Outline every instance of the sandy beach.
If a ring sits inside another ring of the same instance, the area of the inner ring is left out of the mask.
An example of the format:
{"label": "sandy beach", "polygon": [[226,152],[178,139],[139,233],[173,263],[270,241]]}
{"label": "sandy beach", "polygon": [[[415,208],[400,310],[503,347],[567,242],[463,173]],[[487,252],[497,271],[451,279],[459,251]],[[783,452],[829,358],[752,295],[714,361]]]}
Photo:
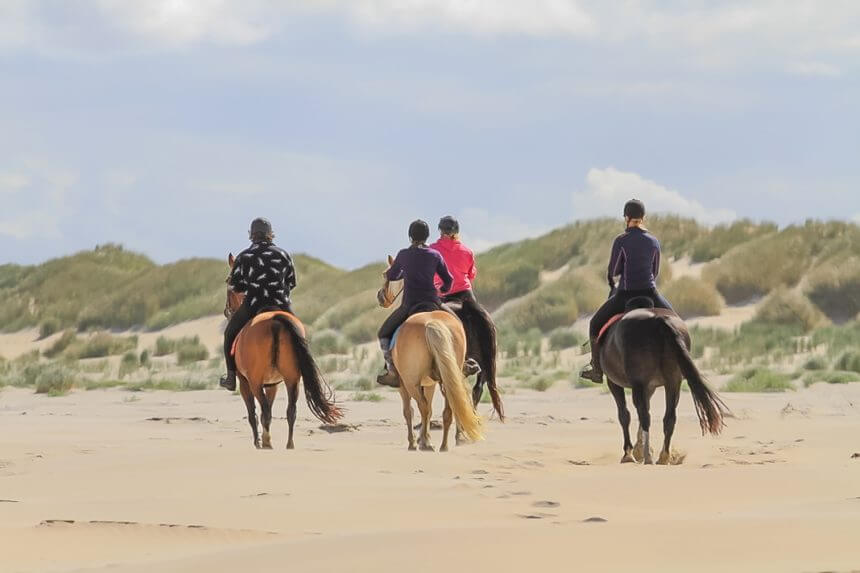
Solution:
{"label": "sandy beach", "polygon": [[[129,572],[172,571],[521,571],[537,567],[547,571],[850,571],[860,569],[860,465],[857,427],[860,410],[860,385],[817,385],[793,393],[724,396],[735,415],[720,438],[701,438],[689,394],[682,396],[674,445],[687,458],[677,467],[620,465],[621,437],[612,397],[598,389],[574,390],[559,384],[544,394],[524,389],[505,395],[509,421],[488,420],[487,440],[443,453],[408,452],[398,395],[384,391],[382,402],[352,402],[348,392],[341,393],[351,431],[324,432],[300,402],[295,451],[287,451],[283,393],[276,404],[272,451],[254,450],[240,397],[221,391],[132,393],[118,390],[78,391],[55,399],[8,387],[0,395],[0,570],[7,572],[92,571]],[[662,397],[657,393],[652,410],[662,415]]]}

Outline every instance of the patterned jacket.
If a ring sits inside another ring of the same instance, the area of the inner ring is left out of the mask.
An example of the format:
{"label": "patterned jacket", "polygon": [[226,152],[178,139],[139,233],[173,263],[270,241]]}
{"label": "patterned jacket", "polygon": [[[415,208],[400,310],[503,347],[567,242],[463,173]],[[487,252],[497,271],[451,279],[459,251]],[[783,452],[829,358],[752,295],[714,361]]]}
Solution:
{"label": "patterned jacket", "polygon": [[233,291],[246,294],[246,300],[254,313],[266,307],[282,307],[289,303],[291,291],[297,284],[294,266],[291,258],[287,252],[270,242],[257,242],[237,256],[228,282]]}

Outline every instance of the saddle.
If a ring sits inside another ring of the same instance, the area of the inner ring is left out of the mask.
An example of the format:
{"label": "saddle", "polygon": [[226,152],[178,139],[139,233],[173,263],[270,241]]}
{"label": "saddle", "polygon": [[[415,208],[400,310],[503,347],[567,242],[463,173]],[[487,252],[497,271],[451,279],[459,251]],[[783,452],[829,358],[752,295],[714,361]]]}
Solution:
{"label": "saddle", "polygon": [[[421,302],[410,307],[406,321],[407,319],[413,315],[425,312],[431,312],[443,310],[440,304],[432,302]],[[402,323],[395,331],[390,340],[389,348],[393,349],[396,343],[400,329],[402,328]]]}
{"label": "saddle", "polygon": [[608,330],[615,324],[624,318],[628,314],[632,312],[639,312],[646,311],[657,316],[678,316],[677,313],[667,309],[657,308],[633,308],[621,313],[612,316],[600,330],[598,334],[597,341],[599,345]]}

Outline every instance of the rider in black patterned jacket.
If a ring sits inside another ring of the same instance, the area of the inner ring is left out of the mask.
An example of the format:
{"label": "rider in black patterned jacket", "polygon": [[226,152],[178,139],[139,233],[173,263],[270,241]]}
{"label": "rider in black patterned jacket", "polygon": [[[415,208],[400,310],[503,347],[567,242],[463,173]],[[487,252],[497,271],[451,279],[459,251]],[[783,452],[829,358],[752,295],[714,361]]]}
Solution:
{"label": "rider in black patterned jacket", "polygon": [[252,245],[237,256],[228,281],[229,286],[233,291],[245,294],[244,302],[232,315],[225,329],[224,351],[227,368],[227,375],[221,379],[221,386],[232,391],[236,389],[236,368],[235,359],[231,352],[234,341],[244,326],[259,312],[269,309],[279,309],[292,313],[290,294],[296,285],[296,274],[292,260],[287,252],[273,244],[274,235],[271,224],[267,219],[259,218],[252,221],[249,235]]}

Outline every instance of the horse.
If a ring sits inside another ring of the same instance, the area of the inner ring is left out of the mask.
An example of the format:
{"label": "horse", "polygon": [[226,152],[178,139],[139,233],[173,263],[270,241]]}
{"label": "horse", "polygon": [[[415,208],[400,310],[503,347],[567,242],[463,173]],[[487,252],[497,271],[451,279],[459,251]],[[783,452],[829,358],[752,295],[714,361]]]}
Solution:
{"label": "horse", "polygon": [[[650,444],[650,399],[659,386],[665,387],[666,409],[663,421],[664,435],[663,447],[657,463],[665,465],[671,463],[670,444],[676,421],[676,409],[679,401],[682,378],[687,380],[703,434],[718,435],[724,426],[723,418],[730,413],[723,401],[708,385],[694,363],[690,354],[690,335],[683,321],[673,312],[654,308],[651,299],[639,296],[628,303],[626,312],[621,318],[610,321],[599,342],[599,359],[608,380],[608,387],[616,402],[619,420],[623,430],[624,450],[621,464],[643,460],[645,464],[653,464],[653,459]],[[635,448],[631,443],[629,430],[630,416],[626,403],[625,388],[632,389],[633,403],[637,410],[640,425]]]}
{"label": "horse", "polygon": [[[418,448],[423,451],[434,451],[429,434],[433,398],[436,385],[440,384],[445,400],[443,415],[443,436],[440,451],[448,451],[448,437],[452,419],[456,421],[459,438],[460,432],[472,441],[483,440],[482,420],[475,410],[468,393],[463,374],[463,367],[466,356],[466,336],[463,326],[456,316],[442,310],[429,310],[411,315],[398,329],[392,351],[392,358],[400,379],[399,392],[401,396],[407,429],[408,450],[417,450],[412,421],[413,415],[412,400],[416,401],[421,417],[421,426],[419,431]],[[393,301],[397,297],[391,293],[390,281],[386,281],[379,293],[380,301]]]}
{"label": "horse", "polygon": [[488,312],[472,300],[466,299],[460,302],[452,302],[446,303],[457,315],[462,323],[466,334],[467,344],[467,358],[472,358],[477,362],[481,369],[476,378],[476,382],[472,390],[472,398],[475,408],[479,404],[483,394],[484,387],[486,384],[495,411],[501,421],[505,420],[503,404],[496,383],[496,328]]}
{"label": "horse", "polygon": [[[336,423],[342,416],[342,410],[334,403],[332,391],[324,379],[311,354],[303,325],[297,317],[285,311],[275,310],[257,314],[239,333],[234,344],[240,392],[246,406],[254,444],[256,448],[271,449],[270,427],[272,415],[271,409],[280,383],[284,381],[288,394],[287,418],[289,429],[287,449],[294,449],[294,429],[299,380],[303,380],[306,399],[311,412],[321,421],[328,424]],[[229,318],[242,303],[245,295],[228,289],[224,315]],[[255,399],[260,404],[263,433],[261,445],[255,408]],[[227,258],[231,270],[235,261],[231,253]]]}

